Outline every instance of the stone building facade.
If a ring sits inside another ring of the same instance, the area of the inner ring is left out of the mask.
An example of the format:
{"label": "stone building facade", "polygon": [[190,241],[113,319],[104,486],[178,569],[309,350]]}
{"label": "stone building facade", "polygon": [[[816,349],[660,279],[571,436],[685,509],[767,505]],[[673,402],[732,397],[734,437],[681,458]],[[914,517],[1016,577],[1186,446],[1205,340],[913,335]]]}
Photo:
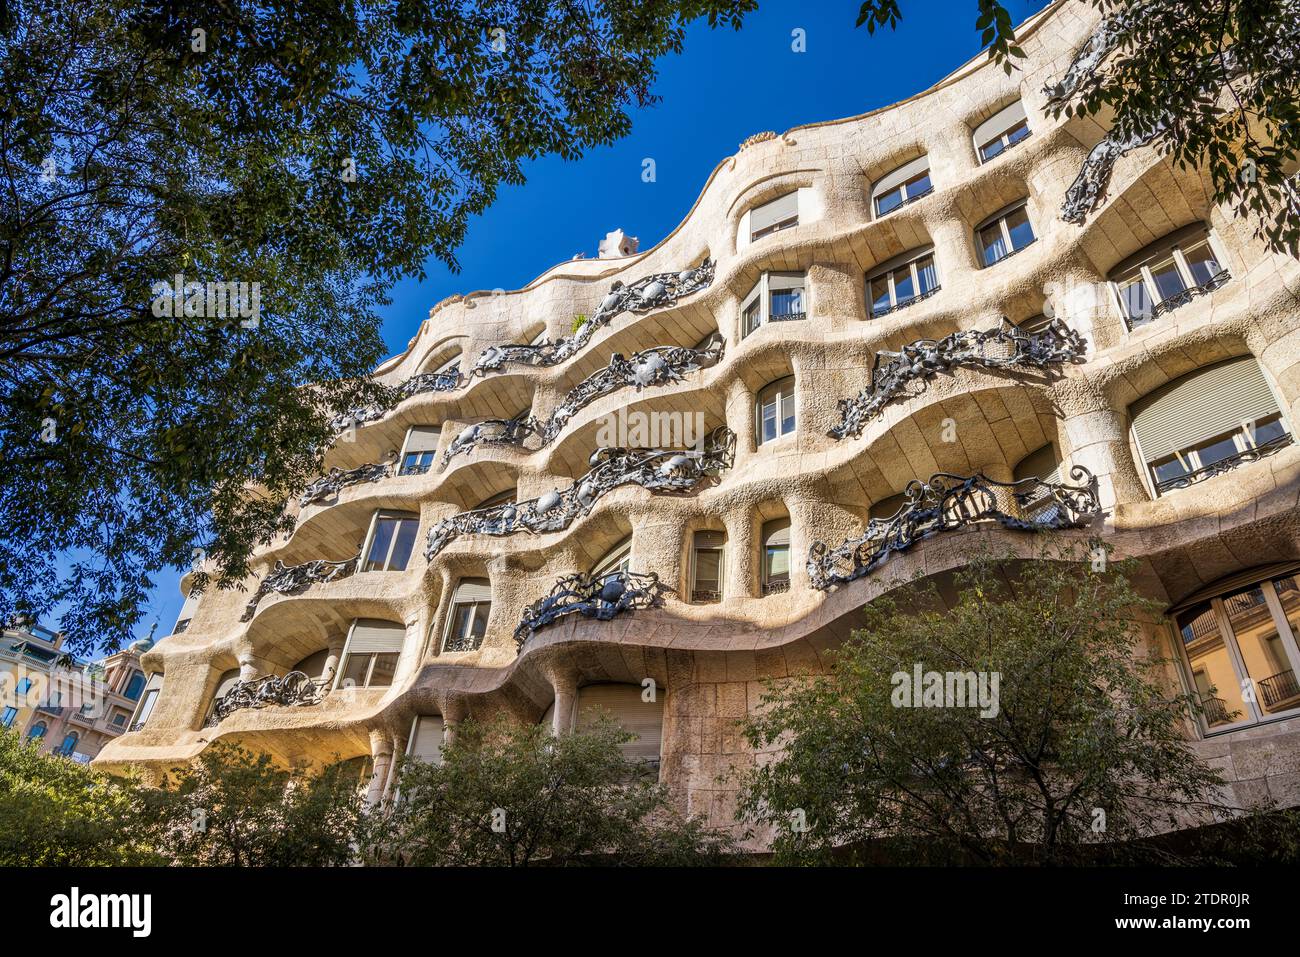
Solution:
{"label": "stone building facade", "polygon": [[151,681],[134,730],[103,749],[99,764],[169,766],[222,739],[269,752],[286,762],[371,758],[370,798],[390,789],[394,754],[432,756],[461,719],[503,713],[565,731],[600,703],[639,731],[630,752],[654,760],[684,810],[731,824],[736,788],[726,773],[755,761],[737,730],[770,679],[817,671],[860,620],[860,608],[904,579],[948,573],[989,543],[1031,554],[1038,528],[1105,537],[1119,556],[1141,559],[1141,588],[1169,611],[1145,630],[1151,653],[1178,659],[1168,678],[1203,696],[1207,720],[1187,733],[1245,797],[1267,794],[1291,804],[1300,788],[1300,578],[1300,454],[1291,437],[1300,398],[1300,263],[1266,252],[1247,223],[1214,204],[1208,178],[1140,148],[1121,158],[1074,223],[1061,215],[1073,182],[1107,129],[1092,119],[1053,118],[1043,88],[1064,76],[1098,20],[1091,3],[1061,0],[1018,30],[1028,60],[1009,76],[980,57],[912,99],[865,115],[752,137],[718,165],[680,225],[652,250],[559,264],[519,291],[457,295],[436,305],[405,351],[376,370],[403,398],[343,420],[323,478],[303,493],[294,534],[264,551],[245,591],[215,591],[187,600],[183,628],[143,656]]}

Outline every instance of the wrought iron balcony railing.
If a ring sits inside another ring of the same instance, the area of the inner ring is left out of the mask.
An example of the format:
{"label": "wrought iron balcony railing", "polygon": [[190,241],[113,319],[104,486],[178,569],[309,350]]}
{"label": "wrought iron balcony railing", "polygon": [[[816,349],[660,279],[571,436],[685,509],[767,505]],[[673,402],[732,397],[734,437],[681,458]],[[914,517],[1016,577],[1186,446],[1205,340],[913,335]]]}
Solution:
{"label": "wrought iron balcony railing", "polygon": [[828,433],[835,439],[860,436],[869,421],[879,415],[893,401],[914,394],[907,390],[914,383],[925,383],[936,375],[963,367],[998,369],[1043,369],[1080,360],[1086,351],[1085,340],[1058,319],[1054,319],[1041,331],[1029,335],[1005,319],[997,329],[958,332],[939,340],[925,339],[910,343],[897,352],[879,351],[875,357],[869,385],[854,398],[841,400],[839,404],[841,422]]}
{"label": "wrought iron balcony railing", "polygon": [[1185,488],[1239,467],[1269,456],[1293,444],[1293,437],[1289,434],[1284,434],[1253,448],[1245,450],[1219,460],[1209,465],[1188,473],[1156,483],[1156,493],[1160,494],[1173,490]]}
{"label": "wrought iron balcony railing", "polygon": [[691,494],[734,464],[735,435],[724,426],[714,430],[699,450],[599,448],[590,458],[593,469],[566,489],[549,492],[535,499],[460,513],[442,520],[429,531],[425,551],[426,560],[431,560],[449,543],[464,534],[483,534],[500,537],[522,532],[533,534],[558,531],[568,527],[576,518],[587,513],[603,495],[619,487],[635,484],[659,494]]}
{"label": "wrought iron balcony railing", "polygon": [[1096,478],[1083,466],[1074,466],[1069,474],[1077,484],[1048,483],[1032,477],[1013,482],[997,482],[981,474],[965,477],[940,472],[924,483],[914,479],[905,490],[906,502],[890,519],[871,519],[864,533],[833,548],[816,541],[810,549],[807,567],[812,587],[823,590],[867,576],[894,554],[904,552],[920,541],[933,535],[980,523],[995,523],[1009,529],[1033,532],[1084,527],[1101,512]]}
{"label": "wrought iron balcony railing", "polygon": [[565,617],[576,614],[589,619],[608,621],[627,611],[662,606],[664,593],[672,591],[660,581],[656,573],[639,573],[621,570],[597,575],[576,573],[560,578],[549,594],[527,606],[513,635],[520,649],[539,630]]}
{"label": "wrought iron balcony railing", "polygon": [[807,319],[807,313],[802,311],[797,312],[783,313],[774,313],[770,315],[768,321],[773,322],[801,321]]}
{"label": "wrought iron balcony railing", "polygon": [[714,263],[707,258],[700,266],[675,273],[662,273],[645,277],[630,285],[616,282],[593,316],[569,336],[536,344],[513,344],[489,347],[479,355],[469,373],[470,377],[501,369],[508,364],[525,364],[535,366],[553,366],[565,361],[585,347],[597,331],[623,312],[645,312],[675,304],[679,299],[708,287],[714,278]]}
{"label": "wrought iron balcony railing", "polygon": [[1204,715],[1208,724],[1212,725],[1231,722],[1232,718],[1227,707],[1227,703],[1224,699],[1214,696],[1204,695],[1200,698]]}
{"label": "wrought iron balcony railing", "polygon": [[887,308],[878,309],[872,306],[871,313],[872,318],[879,318],[897,312],[923,300],[927,299],[941,291],[941,285],[936,285],[930,289],[895,303]]}
{"label": "wrought iron balcony railing", "polygon": [[537,421],[526,411],[511,419],[488,419],[467,427],[451,442],[445,450],[440,468],[445,468],[454,457],[462,453],[467,454],[479,445],[506,445],[522,447],[526,439],[538,432]]}
{"label": "wrought iron balcony railing", "polygon": [[293,671],[283,676],[265,675],[246,681],[238,681],[221,697],[214,702],[208,725],[213,726],[235,711],[243,709],[256,709],[268,706],[301,706],[318,704],[324,696],[327,679],[313,679],[300,671]]}
{"label": "wrought iron balcony railing", "polygon": [[1300,684],[1297,683],[1296,676],[1293,670],[1289,669],[1261,680],[1258,683],[1262,692],[1265,706],[1271,709],[1277,708],[1282,702],[1300,697]]}
{"label": "wrought iron balcony railing", "polygon": [[1189,303],[1200,296],[1206,295],[1220,288],[1231,279],[1231,275],[1227,269],[1222,269],[1203,283],[1186,288],[1181,292],[1165,298],[1153,307],[1148,314],[1137,318],[1127,317],[1128,329],[1132,330],[1149,324],[1161,317]]}
{"label": "wrought iron balcony railing", "polygon": [[337,467],[331,468],[327,474],[316,479],[305,488],[300,496],[300,506],[305,507],[312,503],[336,496],[341,489],[347,487],[368,482],[376,482],[393,475],[397,454],[394,450],[385,461],[377,463],[368,463],[346,470]]}
{"label": "wrought iron balcony railing", "polygon": [[333,582],[350,576],[356,571],[360,560],[360,553],[343,561],[316,560],[294,566],[286,566],[278,560],[274,568],[261,582],[246,606],[240,621],[247,621],[252,618],[261,599],[270,593],[291,594],[305,589],[313,584]]}
{"label": "wrought iron balcony railing", "polygon": [[404,400],[418,394],[453,391],[461,385],[462,379],[458,366],[442,372],[422,373],[407,379],[391,391],[387,400],[354,409],[335,418],[331,424],[337,433],[381,418]]}
{"label": "wrought iron balcony railing", "polygon": [[790,588],[790,582],[788,578],[764,580],[761,586],[761,593],[764,597],[775,594],[780,594],[789,592]]}
{"label": "wrought iron balcony railing", "polygon": [[923,198],[930,195],[934,192],[934,186],[930,185],[924,190],[906,197],[897,204],[889,209],[882,212],[877,212],[875,218],[878,220]]}

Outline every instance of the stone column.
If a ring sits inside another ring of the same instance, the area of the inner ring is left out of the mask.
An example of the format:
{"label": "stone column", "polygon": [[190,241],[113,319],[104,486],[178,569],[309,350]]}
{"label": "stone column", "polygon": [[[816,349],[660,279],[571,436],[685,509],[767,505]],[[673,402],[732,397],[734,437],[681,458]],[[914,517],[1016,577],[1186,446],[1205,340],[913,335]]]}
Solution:
{"label": "stone column", "polygon": [[369,734],[372,758],[372,774],[365,797],[365,806],[372,807],[377,805],[382,798],[393,761],[393,740],[390,734],[383,729],[372,729]]}
{"label": "stone column", "polygon": [[406,741],[403,735],[395,732],[391,736],[391,752],[393,756],[387,773],[382,792],[382,798],[386,800],[390,799],[395,791],[399,772],[400,762],[398,756],[405,753]]}
{"label": "stone column", "polygon": [[443,733],[444,745],[451,744],[455,739],[457,726],[465,716],[466,710],[464,699],[448,696],[442,700],[441,709],[443,720]]}
{"label": "stone column", "polygon": [[552,673],[552,683],[555,694],[552,731],[557,736],[570,733],[573,729],[574,713],[577,697],[577,679],[575,674],[568,671]]}
{"label": "stone column", "polygon": [[338,637],[330,640],[327,656],[321,676],[325,683],[326,688],[332,686],[334,678],[338,672],[343,649],[346,639],[345,637]]}

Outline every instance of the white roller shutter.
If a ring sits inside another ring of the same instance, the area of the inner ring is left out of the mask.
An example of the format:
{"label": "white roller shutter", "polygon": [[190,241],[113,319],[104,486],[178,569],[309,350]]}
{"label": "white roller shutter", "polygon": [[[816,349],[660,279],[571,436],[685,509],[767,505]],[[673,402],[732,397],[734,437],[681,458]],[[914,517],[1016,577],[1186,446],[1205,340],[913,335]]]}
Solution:
{"label": "white roller shutter", "polygon": [[222,697],[229,692],[240,679],[241,670],[237,668],[224,672],[221,676],[213,696],[214,701]]}
{"label": "white roller shutter", "polygon": [[465,603],[486,602],[491,600],[491,589],[490,580],[483,578],[467,578],[461,580],[454,592],[453,603]]}
{"label": "white roller shutter", "polygon": [[438,715],[419,715],[414,718],[408,742],[407,756],[432,764],[442,764],[442,746],[444,738],[443,718]]}
{"label": "white roller shutter", "polygon": [[404,625],[388,621],[372,619],[356,619],[352,626],[348,641],[348,654],[377,653],[400,653],[403,647],[406,635],[406,630]]}
{"label": "white roller shutter", "polygon": [[929,171],[928,155],[922,155],[916,159],[896,169],[879,180],[873,187],[871,196],[873,200],[923,172]]}
{"label": "white roller shutter", "polygon": [[662,695],[656,695],[656,702],[646,702],[642,700],[643,689],[639,685],[621,684],[599,684],[582,687],[578,693],[578,728],[591,726],[604,713],[619,723],[628,731],[637,735],[637,739],[619,746],[626,759],[633,760],[658,760],[660,756],[663,718]]}
{"label": "white roller shutter", "polygon": [[776,224],[798,216],[799,209],[798,198],[798,191],[794,191],[765,204],[754,208],[750,212],[750,230],[751,234],[759,232]]}
{"label": "white roller shutter", "polygon": [[805,288],[805,273],[791,273],[775,272],[768,275],[768,286],[770,291],[778,291]]}
{"label": "white roller shutter", "polygon": [[1157,390],[1131,406],[1134,433],[1144,456],[1150,462],[1240,427],[1245,421],[1256,421],[1279,412],[1279,407],[1256,360],[1248,356],[1218,364],[1187,375]]}
{"label": "white roller shutter", "polygon": [[428,451],[437,451],[441,430],[440,426],[412,426],[408,431],[405,443],[404,454]]}
{"label": "white roller shutter", "polygon": [[1055,483],[1060,481],[1061,464],[1053,443],[1049,443],[1029,454],[1017,464],[1014,471],[1014,477],[1017,481],[1036,476],[1041,482]]}
{"label": "white roller shutter", "polygon": [[977,148],[981,147],[1021,121],[1027,118],[1026,111],[1022,101],[1018,100],[1000,111],[977,127],[973,135],[974,143]]}

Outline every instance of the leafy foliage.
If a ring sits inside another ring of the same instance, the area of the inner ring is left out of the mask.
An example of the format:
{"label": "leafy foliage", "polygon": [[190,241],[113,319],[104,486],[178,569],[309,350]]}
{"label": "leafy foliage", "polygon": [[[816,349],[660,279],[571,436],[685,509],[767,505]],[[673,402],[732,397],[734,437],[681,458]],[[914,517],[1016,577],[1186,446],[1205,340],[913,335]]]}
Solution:
{"label": "leafy foliage", "polygon": [[505,866],[607,864],[672,866],[719,863],[731,848],[727,836],[708,830],[698,819],[683,820],[670,808],[665,789],[655,782],[651,772],[628,765],[617,746],[631,736],[609,720],[557,739],[542,727],[514,725],[501,720],[489,723],[461,722],[453,741],[444,747],[441,765],[409,760],[399,772],[399,799],[381,816],[374,818],[362,848],[368,859],[420,866]]}
{"label": "leafy foliage", "polygon": [[[1236,816],[1220,799],[1221,777],[1199,759],[1185,740],[1195,699],[1166,690],[1153,661],[1141,653],[1134,622],[1155,610],[1133,590],[1128,566],[1111,562],[1106,572],[1094,572],[1087,561],[1036,561],[1018,565],[984,556],[955,577],[956,598],[945,603],[934,586],[911,586],[868,607],[865,625],[839,651],[830,674],[769,690],[763,711],[746,722],[751,746],[777,752],[746,777],[739,811],[748,822],[774,827],[777,858],[785,863],[871,860],[874,842],[889,842],[911,860],[962,860],[986,863],[1059,863],[1095,859],[1102,850],[1113,859],[1143,856],[1168,860],[1175,853],[1149,839],[1164,829],[1209,824]],[[912,678],[917,663],[924,671],[999,674],[997,713],[985,717],[977,707],[898,707],[896,673]],[[1185,848],[1177,856],[1195,858],[1197,848]]]}
{"label": "leafy foliage", "polygon": [[[689,21],[737,26],[755,0],[616,0],[560,5],[541,0],[412,0],[267,4],[250,0],[125,3],[121,0],[13,0],[0,16],[0,470],[0,620],[21,612],[41,618],[62,601],[69,610],[61,622],[72,652],[119,641],[135,623],[158,570],[189,565],[198,547],[218,586],[246,576],[251,550],[289,528],[282,504],[318,472],[333,416],[373,399],[380,390],[365,377],[383,355],[377,309],[398,277],[422,274],[431,255],[453,266],[470,217],[492,203],[499,183],[521,183],[523,161],[554,152],[572,159],[629,131],[628,106],[650,104],[656,58],[679,51]],[[239,315],[188,306],[182,315],[155,315],[154,304],[172,304],[158,285],[186,282],[250,284]],[[261,300],[255,317],[248,316],[254,282]]]}

